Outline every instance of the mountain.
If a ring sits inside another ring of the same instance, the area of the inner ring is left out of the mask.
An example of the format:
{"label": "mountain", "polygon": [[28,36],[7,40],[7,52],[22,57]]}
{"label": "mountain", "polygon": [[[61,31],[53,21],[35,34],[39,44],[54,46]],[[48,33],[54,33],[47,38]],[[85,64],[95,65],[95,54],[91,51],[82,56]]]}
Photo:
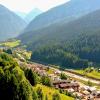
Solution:
{"label": "mountain", "polygon": [[21,18],[11,11],[2,5],[0,5],[0,41],[6,40],[6,39],[18,36],[20,32],[24,29],[26,25],[25,21],[21,19]]}
{"label": "mountain", "polygon": [[70,0],[70,1],[64,4],[51,9],[46,12],[43,13],[38,16],[32,21],[31,22],[26,28],[23,33],[25,33],[29,32],[33,30],[37,30],[36,29],[44,27],[49,25],[53,23],[55,23],[59,21],[61,21],[65,19],[66,19],[66,22],[68,22],[76,19],[82,16],[98,9],[100,9],[100,1],[98,0],[90,0],[92,1],[88,0]]}
{"label": "mountain", "polygon": [[[44,28],[33,31],[28,34],[26,34],[20,38],[28,47],[27,48],[33,51],[32,61],[33,60],[40,61],[44,63],[57,64],[63,66],[67,66],[69,65],[72,69],[73,67],[77,68],[81,66],[79,65],[85,65],[87,61],[97,63],[99,63],[100,61],[100,23],[100,10],[98,10],[83,16],[76,20],[69,22],[64,21],[57,23],[51,25]],[[85,59],[86,61],[84,61]],[[68,62],[69,61],[71,62]]]}
{"label": "mountain", "polygon": [[23,19],[25,19],[25,18],[27,15],[27,13],[21,12],[17,12],[15,13]]}
{"label": "mountain", "polygon": [[75,37],[73,38],[77,37],[77,35],[84,33],[89,33],[87,34],[91,33],[91,34],[95,31],[99,30],[100,25],[99,20],[100,22],[100,10],[96,10],[98,11],[95,11],[86,15],[83,16],[76,20],[72,21],[68,23],[68,21],[67,23],[65,18],[65,21],[60,21],[62,22],[55,23],[46,27],[36,30],[32,31],[27,34],[27,33],[23,35],[22,33],[19,38],[23,41],[21,42],[28,44],[29,42],[29,44],[33,42],[40,41],[38,40],[43,39],[43,41],[48,40],[46,41],[51,40],[57,38],[55,39],[59,41],[64,40],[70,40],[68,39]]}
{"label": "mountain", "polygon": [[28,23],[32,21],[35,17],[42,13],[42,11],[40,9],[36,8],[34,9],[30,12],[29,11],[29,15],[28,13],[27,16],[25,18],[26,22],[28,22]]}

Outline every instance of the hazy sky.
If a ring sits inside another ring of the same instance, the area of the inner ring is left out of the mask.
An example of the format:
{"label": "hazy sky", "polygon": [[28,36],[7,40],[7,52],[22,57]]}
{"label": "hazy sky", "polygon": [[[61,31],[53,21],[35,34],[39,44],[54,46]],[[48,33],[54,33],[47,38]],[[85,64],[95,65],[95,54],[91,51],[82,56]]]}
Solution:
{"label": "hazy sky", "polygon": [[51,8],[64,3],[70,0],[0,0],[0,4],[2,4],[9,8],[10,9],[16,11],[24,12],[28,12],[32,10],[34,8],[38,8],[42,10],[43,11],[45,11]]}

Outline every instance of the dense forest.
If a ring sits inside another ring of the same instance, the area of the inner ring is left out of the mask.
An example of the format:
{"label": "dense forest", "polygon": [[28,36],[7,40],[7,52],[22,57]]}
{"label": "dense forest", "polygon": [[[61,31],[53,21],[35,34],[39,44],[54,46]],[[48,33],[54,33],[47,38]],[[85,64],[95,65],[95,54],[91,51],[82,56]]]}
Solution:
{"label": "dense forest", "polygon": [[[66,48],[65,47],[61,48],[59,47],[61,46],[52,46],[48,47],[50,46],[46,46],[44,47],[39,49],[35,51],[33,51],[32,58],[32,60],[37,61],[42,63],[51,64],[57,65],[61,66],[65,68],[80,68],[81,65],[81,68],[86,68],[88,65],[88,60],[81,59],[78,55],[75,54],[65,50]],[[63,46],[65,46],[64,44]]]}
{"label": "dense forest", "polygon": [[100,43],[99,37],[100,39],[100,34],[98,33],[99,34],[95,34],[97,33],[90,35],[85,34],[79,35],[79,36],[75,41],[67,42],[64,41],[64,42],[58,44],[54,43],[43,46],[33,50],[32,59],[32,60],[39,61],[43,63],[47,63],[52,64],[59,65],[65,68],[85,68],[89,66],[96,66],[96,68],[99,64],[100,60],[100,46],[99,41]]}
{"label": "dense forest", "polygon": [[[36,93],[35,92],[32,88],[32,86],[26,78],[24,74],[24,71],[21,69],[20,68],[17,63],[12,57],[5,53],[0,53],[0,98],[2,98],[2,100],[36,100],[37,97]],[[36,98],[34,98],[35,96]]]}
{"label": "dense forest", "polygon": [[26,35],[26,33],[21,39],[23,43],[23,44],[27,45],[27,49],[32,51],[33,52],[32,56],[32,60],[38,61],[44,63],[59,65],[66,68],[84,68],[90,66],[99,65],[100,59],[100,33],[99,35],[100,29],[99,30],[100,22],[99,24],[100,18],[100,10],[98,10],[81,17],[81,18],[74,21],[67,23],[63,21],[55,24],[53,24],[42,29],[39,29],[32,32],[28,32],[30,33]]}

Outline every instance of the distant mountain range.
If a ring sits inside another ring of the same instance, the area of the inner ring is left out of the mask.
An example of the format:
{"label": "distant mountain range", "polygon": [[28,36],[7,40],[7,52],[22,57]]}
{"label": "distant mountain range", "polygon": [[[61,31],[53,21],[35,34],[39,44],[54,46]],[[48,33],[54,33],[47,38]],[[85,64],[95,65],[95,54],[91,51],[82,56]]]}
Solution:
{"label": "distant mountain range", "polygon": [[[63,66],[66,66],[72,68],[80,68],[80,66],[85,66],[85,67],[88,66],[88,63],[86,66],[84,65],[87,62],[83,63],[85,59],[86,60],[90,62],[99,63],[100,61],[100,10],[98,10],[81,17],[81,18],[78,19],[68,23],[61,23],[52,25],[39,30],[35,31],[32,33],[30,32],[29,34],[21,36],[21,38],[20,38],[23,42],[23,43],[27,45],[27,49],[31,50],[33,51],[32,60],[34,60],[39,61],[43,63],[56,64]],[[70,62],[70,66],[69,63],[67,61],[71,60],[69,59],[73,60]],[[59,58],[61,60],[55,60]],[[74,61],[78,61],[75,63],[74,65]],[[66,62],[62,62],[64,61],[64,58]],[[67,54],[66,56],[64,55]],[[79,59],[81,60],[76,60]],[[71,56],[70,54],[71,52]],[[64,56],[61,56],[62,55]]]}
{"label": "distant mountain range", "polygon": [[[100,62],[100,5],[100,1],[98,0],[88,0],[71,0],[71,1],[65,4],[52,9],[36,17],[28,26],[24,31],[25,32],[21,35],[20,35],[19,39],[21,39],[23,43],[27,45],[27,49],[31,50],[33,51],[32,60],[40,61],[41,62],[46,63],[55,64],[63,66],[67,66],[68,64],[72,69],[72,67],[77,68],[75,67],[80,67],[80,65],[84,66],[88,66],[87,62],[92,62],[96,63],[96,64]],[[68,16],[70,16],[70,20],[69,18]]]}
{"label": "distant mountain range", "polygon": [[21,39],[23,43],[30,45],[32,45],[28,47],[31,48],[33,47],[33,49],[36,45],[36,47],[41,44],[42,45],[49,44],[49,42],[54,41],[55,43],[63,41],[67,41],[75,39],[77,39],[77,37],[83,34],[86,35],[86,34],[91,35],[95,34],[96,35],[95,33],[99,33],[98,32],[100,29],[100,10],[96,10],[98,11],[95,11],[84,16],[83,16],[80,18],[76,20],[72,21],[68,23],[64,21],[62,22],[56,23],[49,26],[45,27],[41,29],[36,30],[32,32],[30,32],[27,34],[21,35],[20,38]]}
{"label": "distant mountain range", "polygon": [[25,19],[25,18],[27,15],[27,13],[21,12],[14,12],[23,19]]}
{"label": "distant mountain range", "polygon": [[19,35],[21,31],[25,28],[26,24],[26,22],[14,13],[2,5],[0,5],[0,41],[1,41],[5,40],[9,38],[13,38]]}
{"label": "distant mountain range", "polygon": [[[82,16],[98,9],[100,9],[100,0],[90,0],[92,1],[88,0],[70,0],[70,1],[64,4],[57,7],[53,8],[46,12],[41,14],[34,19],[26,28],[24,31],[24,33],[35,30],[39,28],[41,28],[51,24],[55,23],[59,21],[62,21],[63,20],[67,22],[74,20]],[[64,20],[65,18],[67,20]]]}
{"label": "distant mountain range", "polygon": [[18,12],[16,12],[16,14],[23,18],[27,23],[29,23],[37,16],[43,12],[40,10],[41,9],[36,8],[34,9],[28,13]]}
{"label": "distant mountain range", "polygon": [[33,9],[31,12],[30,11],[28,15],[27,13],[27,17],[26,15],[25,19],[27,22],[31,22],[34,18],[42,13],[42,11],[37,8]]}

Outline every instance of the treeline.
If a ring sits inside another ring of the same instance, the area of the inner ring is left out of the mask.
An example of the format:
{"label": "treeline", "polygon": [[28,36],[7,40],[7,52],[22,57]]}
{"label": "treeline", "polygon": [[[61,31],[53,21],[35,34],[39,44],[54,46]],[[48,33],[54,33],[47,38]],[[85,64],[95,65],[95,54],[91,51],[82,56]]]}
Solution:
{"label": "treeline", "polygon": [[32,56],[32,60],[39,61],[43,63],[51,64],[58,65],[59,65],[66,68],[81,68],[79,67],[83,68],[86,68],[88,65],[88,60],[81,59],[79,56],[71,52],[67,51],[66,52],[66,48],[62,48],[58,46],[48,46],[41,48],[34,51],[33,52]]}
{"label": "treeline", "polygon": [[[80,36],[76,38],[78,39],[72,40],[70,42],[66,41],[58,42],[59,43],[55,42],[51,43],[51,42],[47,44],[46,43],[42,44],[40,45],[42,46],[35,48],[37,49],[33,49],[32,60],[38,61],[43,63],[59,65],[66,68],[85,68],[89,66],[96,66],[100,65],[100,34],[98,34],[98,32],[97,33],[90,35],[92,34],[84,34],[78,35]],[[92,65],[89,64],[91,63]]]}

